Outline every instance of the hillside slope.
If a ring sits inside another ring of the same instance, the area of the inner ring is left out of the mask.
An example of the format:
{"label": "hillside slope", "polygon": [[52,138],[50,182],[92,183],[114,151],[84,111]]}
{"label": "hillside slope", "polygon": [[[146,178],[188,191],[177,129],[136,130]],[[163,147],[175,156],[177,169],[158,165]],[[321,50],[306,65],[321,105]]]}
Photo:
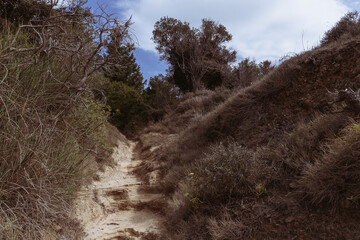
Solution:
{"label": "hillside slope", "polygon": [[[345,42],[329,44],[304,53],[287,60],[256,84],[234,93],[204,92],[186,98],[174,111],[165,116],[164,120],[148,128],[140,138],[143,155],[149,160],[138,169],[139,174],[156,170],[162,180],[161,186],[151,190],[163,192],[168,195],[166,231],[164,235],[173,239],[289,239],[296,237],[303,239],[356,239],[360,237],[360,213],[359,209],[360,191],[360,127],[358,120],[357,95],[348,89],[356,90],[360,88],[360,38],[354,38]],[[332,92],[346,90],[355,102]],[[156,151],[149,152],[154,135],[158,136]],[[178,117],[187,119],[186,124],[178,124]],[[226,96],[220,99],[215,96]]]}

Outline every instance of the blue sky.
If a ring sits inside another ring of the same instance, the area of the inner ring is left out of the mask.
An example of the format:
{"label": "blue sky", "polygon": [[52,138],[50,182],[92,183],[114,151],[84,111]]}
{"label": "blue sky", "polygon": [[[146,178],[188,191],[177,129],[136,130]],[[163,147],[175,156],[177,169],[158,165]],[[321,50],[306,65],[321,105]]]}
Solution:
{"label": "blue sky", "polygon": [[198,27],[201,23],[201,19],[208,18],[224,25],[233,36],[233,40],[229,43],[229,47],[237,51],[239,60],[246,57],[259,61],[267,59],[275,61],[285,55],[297,53],[310,49],[318,44],[325,31],[332,27],[346,12],[354,10],[360,11],[360,0],[270,0],[150,0],[89,0],[87,4],[95,10],[98,4],[102,5],[109,13],[113,13],[121,19],[126,19],[131,16],[133,23],[132,28],[137,44],[135,55],[145,80],[160,73],[164,73],[168,65],[160,60],[151,40],[152,32],[155,22],[164,16],[174,17],[180,20],[189,22],[191,26]]}

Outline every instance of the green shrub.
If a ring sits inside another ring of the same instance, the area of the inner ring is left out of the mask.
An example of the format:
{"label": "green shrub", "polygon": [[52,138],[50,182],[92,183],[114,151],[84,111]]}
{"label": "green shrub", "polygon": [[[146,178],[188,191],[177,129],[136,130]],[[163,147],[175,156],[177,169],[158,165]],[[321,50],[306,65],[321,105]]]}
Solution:
{"label": "green shrub", "polygon": [[0,18],[4,18],[8,19],[17,23],[26,23],[35,16],[42,18],[46,17],[50,10],[50,6],[43,1],[39,0],[2,0],[0,3]]}
{"label": "green shrub", "polygon": [[177,103],[179,95],[179,91],[175,84],[174,85],[173,80],[172,78],[168,76],[164,76],[161,74],[158,75],[150,78],[149,82],[149,86],[145,89],[145,93],[144,94],[145,96],[152,108],[157,109],[163,109],[166,107],[174,104]]}
{"label": "green shrub", "polygon": [[115,125],[119,130],[123,131],[128,134],[134,134],[136,127],[143,125],[147,122],[147,115],[148,107],[143,101],[142,97],[137,90],[129,86],[122,82],[112,82],[108,84],[106,90],[107,102],[111,109],[111,114],[110,119],[111,123]]}

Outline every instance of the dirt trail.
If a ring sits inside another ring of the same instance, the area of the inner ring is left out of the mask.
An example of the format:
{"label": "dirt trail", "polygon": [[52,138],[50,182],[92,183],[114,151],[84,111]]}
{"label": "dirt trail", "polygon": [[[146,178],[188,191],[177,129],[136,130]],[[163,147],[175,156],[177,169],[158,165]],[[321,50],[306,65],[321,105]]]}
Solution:
{"label": "dirt trail", "polygon": [[75,204],[74,217],[80,221],[84,228],[86,235],[84,239],[89,240],[132,239],[141,239],[145,237],[156,239],[156,235],[159,231],[160,216],[155,213],[145,209],[136,208],[136,205],[160,198],[162,196],[157,194],[142,193],[138,191],[142,183],[131,171],[142,161],[134,159],[134,151],[135,143],[131,142],[127,143],[118,141],[118,145],[114,150],[113,157],[116,163],[113,168],[107,167],[104,172],[99,173],[100,181],[95,181],[90,185],[83,188]]}

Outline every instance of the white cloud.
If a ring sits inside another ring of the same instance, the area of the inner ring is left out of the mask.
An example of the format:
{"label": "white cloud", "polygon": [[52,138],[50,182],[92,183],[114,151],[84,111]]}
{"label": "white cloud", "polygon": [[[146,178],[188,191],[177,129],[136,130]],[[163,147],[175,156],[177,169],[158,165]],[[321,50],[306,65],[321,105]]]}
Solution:
{"label": "white cloud", "polygon": [[55,8],[67,6],[69,5],[69,0],[48,0],[49,3],[56,3]]}
{"label": "white cloud", "polygon": [[209,18],[223,24],[233,36],[230,46],[237,51],[240,55],[245,57],[250,56],[258,60],[269,59],[276,59],[288,53],[297,52],[310,48],[318,43],[325,31],[329,29],[336,22],[350,9],[338,0],[226,0],[118,0],[117,6],[121,9],[121,16],[131,16],[134,23],[133,28],[142,49],[154,51],[154,44],[151,39],[154,23],[164,16],[176,18],[180,20],[189,22],[191,26],[199,27],[202,18]]}

